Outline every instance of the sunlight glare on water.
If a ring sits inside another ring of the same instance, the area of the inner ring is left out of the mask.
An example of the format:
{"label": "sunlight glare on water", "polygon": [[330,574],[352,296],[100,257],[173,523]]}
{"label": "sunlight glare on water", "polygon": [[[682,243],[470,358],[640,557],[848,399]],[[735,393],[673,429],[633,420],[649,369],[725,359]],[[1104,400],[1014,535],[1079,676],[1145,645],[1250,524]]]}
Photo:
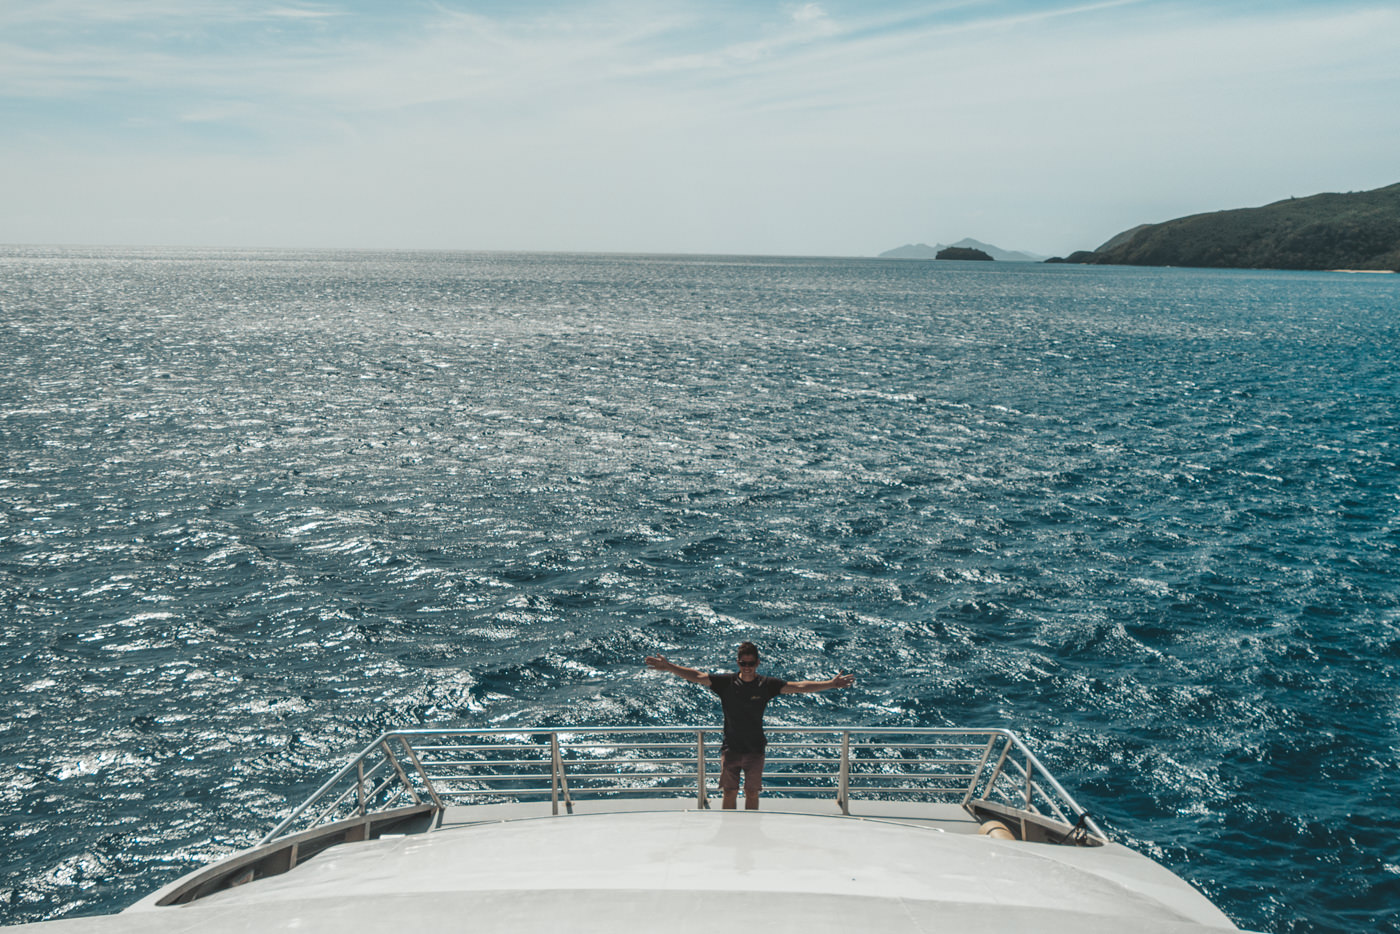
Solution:
{"label": "sunlight glare on water", "polygon": [[472,254],[201,252],[8,248],[0,252],[0,644],[5,712],[0,774],[6,813],[0,921],[114,911],[206,860],[252,842],[356,749],[390,726],[714,722],[718,711],[705,691],[645,672],[640,659],[657,651],[699,668],[726,667],[738,640],[758,641],[774,674],[800,678],[857,672],[855,689],[777,701],[769,716],[786,723],[1011,726],[1112,833],[1195,883],[1243,926],[1266,931],[1400,930],[1400,822],[1395,779],[1400,602],[1397,590],[1397,277],[852,260]]}

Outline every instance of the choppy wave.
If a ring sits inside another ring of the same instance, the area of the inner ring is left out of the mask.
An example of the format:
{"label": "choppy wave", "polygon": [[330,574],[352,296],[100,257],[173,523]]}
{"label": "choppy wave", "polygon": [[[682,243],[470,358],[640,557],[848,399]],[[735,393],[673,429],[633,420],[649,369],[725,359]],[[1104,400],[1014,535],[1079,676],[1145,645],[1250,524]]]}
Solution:
{"label": "choppy wave", "polygon": [[736,641],[757,640],[776,671],[799,677],[857,671],[857,688],[784,702],[773,712],[784,721],[1016,727],[1109,830],[1194,882],[1244,926],[1267,931],[1400,929],[1397,661],[1400,657],[1397,285],[1394,277],[753,258],[38,250],[0,251],[0,659],[5,667],[0,775],[8,840],[0,867],[0,921],[112,911],[203,861],[254,840],[337,763],[383,728],[408,724],[647,723],[715,719],[704,692],[644,672],[640,657],[658,651],[701,666],[724,666]]}

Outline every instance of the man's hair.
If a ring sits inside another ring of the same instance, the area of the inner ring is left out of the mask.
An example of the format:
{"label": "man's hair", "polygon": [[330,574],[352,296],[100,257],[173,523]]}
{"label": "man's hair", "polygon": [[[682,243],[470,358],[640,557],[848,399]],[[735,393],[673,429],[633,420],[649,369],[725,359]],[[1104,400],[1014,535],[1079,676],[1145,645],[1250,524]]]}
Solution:
{"label": "man's hair", "polygon": [[760,658],[760,654],[756,646],[751,641],[744,641],[738,647],[736,657],[741,657],[751,655],[756,658]]}

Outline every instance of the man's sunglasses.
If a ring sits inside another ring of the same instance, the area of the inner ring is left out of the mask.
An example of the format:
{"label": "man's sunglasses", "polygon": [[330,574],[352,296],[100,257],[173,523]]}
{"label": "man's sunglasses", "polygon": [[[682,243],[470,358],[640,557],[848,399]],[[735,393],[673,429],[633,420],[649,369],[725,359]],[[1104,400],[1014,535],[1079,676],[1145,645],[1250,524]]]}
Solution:
{"label": "man's sunglasses", "polygon": [[738,666],[742,668],[752,668],[757,667],[759,661],[755,660],[738,660]]}

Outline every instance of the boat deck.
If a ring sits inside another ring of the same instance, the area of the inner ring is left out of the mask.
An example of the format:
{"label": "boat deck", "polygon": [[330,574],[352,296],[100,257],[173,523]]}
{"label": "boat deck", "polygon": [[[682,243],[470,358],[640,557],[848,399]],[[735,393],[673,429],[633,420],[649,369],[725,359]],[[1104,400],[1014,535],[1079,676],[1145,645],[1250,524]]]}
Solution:
{"label": "boat deck", "polygon": [[[809,932],[878,930],[890,934],[923,934],[951,930],[1069,934],[1131,930],[1138,934],[1179,934],[1234,930],[1227,918],[1190,886],[1149,859],[1116,844],[1086,847],[991,839],[940,807],[934,815],[849,816],[810,804],[791,810],[728,811],[676,807],[669,799],[553,814],[547,808],[508,806],[449,814],[434,829],[333,846],[289,870],[175,906],[138,905],[119,916],[132,932],[260,930],[311,932],[375,931],[392,927],[513,932],[707,931],[726,918]],[[113,934],[112,929],[92,927],[91,934]]]}
{"label": "boat deck", "polygon": [[[953,833],[977,835],[982,824],[962,807],[954,804],[870,800],[850,802],[847,816],[834,801],[826,799],[764,798],[761,805],[762,812],[891,821]],[[487,823],[554,816],[549,802],[447,806],[434,825],[434,831]],[[692,799],[665,798],[660,799],[606,800],[587,800],[574,802],[570,816],[668,811],[697,811]]]}

